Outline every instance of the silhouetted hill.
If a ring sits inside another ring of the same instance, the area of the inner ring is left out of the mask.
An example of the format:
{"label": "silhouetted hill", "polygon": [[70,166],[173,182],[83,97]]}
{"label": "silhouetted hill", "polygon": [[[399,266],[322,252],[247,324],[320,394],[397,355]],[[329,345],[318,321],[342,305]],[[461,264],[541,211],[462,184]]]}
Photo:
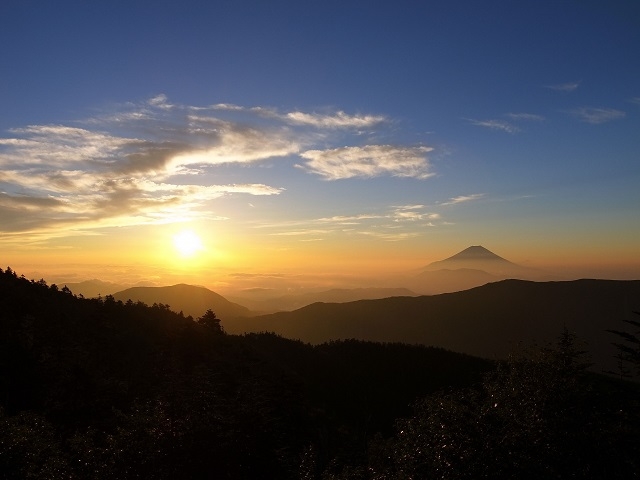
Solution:
{"label": "silhouetted hill", "polygon": [[468,289],[488,283],[498,281],[502,279],[500,276],[493,275],[481,270],[466,268],[459,268],[456,269],[425,270],[411,280],[410,285],[424,293],[431,294],[449,293]]}
{"label": "silhouetted hill", "polygon": [[461,388],[478,382],[491,363],[437,348],[391,344],[372,344],[353,340],[314,346],[268,334],[226,335],[169,310],[164,303],[151,306],[138,302],[120,302],[112,296],[91,299],[77,297],[67,289],[18,277],[12,270],[0,271],[0,478],[202,478],[287,479],[310,478],[340,464],[360,463],[375,432],[391,433],[395,417],[410,414],[410,402],[444,388]]}
{"label": "silhouetted hill", "polygon": [[[356,288],[352,289],[332,289],[323,291],[279,296],[265,299],[266,298],[253,299],[248,296],[240,296],[228,297],[232,300],[245,305],[253,311],[267,313],[294,310],[313,303],[320,302],[342,303],[364,299],[378,299],[399,296],[417,296],[418,294],[406,288]],[[263,296],[263,292],[258,292],[261,297]]]}
{"label": "silhouetted hill", "polygon": [[223,319],[228,317],[247,316],[251,314],[248,308],[229,301],[220,295],[206,288],[184,284],[178,284],[173,286],[157,287],[134,287],[113,294],[115,299],[125,302],[130,299],[135,302],[140,301],[150,305],[155,303],[169,305],[172,310],[177,312],[181,311],[185,314],[197,318],[201,316],[209,309],[213,310],[219,318]]}
{"label": "silhouetted hill", "polygon": [[292,312],[283,312],[246,319],[230,319],[224,324],[227,331],[234,333],[264,331],[271,331],[287,337],[313,343],[321,343],[329,340],[352,338],[373,341],[431,345],[488,358],[503,358],[521,342],[529,343],[533,341],[543,344],[556,338],[564,325],[586,343],[598,369],[615,369],[613,337],[604,330],[619,328],[621,320],[630,318],[633,310],[640,310],[640,281],[581,280],[566,282],[538,282],[515,280],[506,280],[459,292],[429,296],[367,300],[340,304],[316,303]]}

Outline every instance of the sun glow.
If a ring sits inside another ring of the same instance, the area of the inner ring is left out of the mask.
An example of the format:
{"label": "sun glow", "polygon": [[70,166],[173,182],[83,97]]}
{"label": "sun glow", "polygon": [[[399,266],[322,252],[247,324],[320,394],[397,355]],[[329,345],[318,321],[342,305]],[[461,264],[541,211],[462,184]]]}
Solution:
{"label": "sun glow", "polygon": [[200,238],[197,234],[190,230],[185,230],[180,232],[173,237],[173,242],[176,249],[182,257],[192,257],[204,249]]}

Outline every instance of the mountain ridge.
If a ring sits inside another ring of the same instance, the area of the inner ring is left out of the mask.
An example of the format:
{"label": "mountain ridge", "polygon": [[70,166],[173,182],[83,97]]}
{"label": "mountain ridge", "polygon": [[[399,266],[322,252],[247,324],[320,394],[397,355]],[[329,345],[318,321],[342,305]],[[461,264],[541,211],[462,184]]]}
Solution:
{"label": "mountain ridge", "polygon": [[623,320],[631,318],[632,310],[640,310],[640,280],[608,280],[586,279],[570,281],[538,282],[512,279],[495,282],[458,292],[416,297],[399,297],[377,300],[363,300],[341,304],[315,303],[298,310],[259,316],[249,319],[231,319],[223,324],[230,333],[241,333],[249,331],[272,331],[283,336],[311,343],[350,338],[362,340],[430,345],[486,358],[504,358],[520,344],[553,342],[565,326],[578,335],[579,340],[586,342],[596,369],[616,370],[615,351],[606,329],[620,329]]}
{"label": "mountain ridge", "polygon": [[271,313],[279,311],[288,311],[298,309],[310,304],[318,302],[341,303],[366,299],[377,299],[386,298],[394,296],[417,296],[419,294],[407,288],[401,287],[394,288],[386,287],[363,287],[359,288],[336,288],[325,290],[304,293],[283,295],[266,298],[257,299],[253,299],[239,295],[230,295],[228,299],[247,306],[252,310],[258,312]]}

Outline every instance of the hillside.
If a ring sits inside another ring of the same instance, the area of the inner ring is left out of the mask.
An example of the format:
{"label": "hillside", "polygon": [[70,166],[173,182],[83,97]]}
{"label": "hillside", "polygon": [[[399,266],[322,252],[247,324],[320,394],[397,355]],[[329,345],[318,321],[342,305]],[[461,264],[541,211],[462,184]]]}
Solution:
{"label": "hillside", "polygon": [[202,316],[208,309],[212,309],[220,318],[243,316],[249,316],[251,313],[248,308],[229,301],[220,295],[206,288],[183,284],[163,287],[134,287],[112,294],[115,299],[125,302],[130,299],[135,302],[140,301],[149,305],[158,304],[168,304],[172,310],[177,312],[181,311],[186,315],[190,315],[195,318]]}
{"label": "hillside", "polygon": [[472,288],[496,281],[502,280],[501,276],[488,273],[482,270],[467,268],[457,268],[451,269],[443,268],[436,270],[425,270],[410,280],[408,283],[411,287],[431,295],[435,294],[455,292]]}
{"label": "hillside", "polygon": [[318,302],[342,303],[366,299],[378,299],[399,296],[416,296],[416,293],[406,288],[367,288],[339,289],[335,289],[263,298],[266,296],[260,292],[253,295],[249,292],[229,298],[236,302],[247,306],[253,311],[267,313],[271,313],[279,311],[288,311],[293,310]]}
{"label": "hillside", "polygon": [[633,310],[640,310],[640,281],[583,280],[564,282],[538,282],[515,280],[505,280],[464,291],[430,296],[394,298],[362,301],[340,304],[317,303],[292,312],[284,312],[247,319],[229,319],[223,324],[227,331],[234,333],[265,331],[272,331],[289,338],[315,343],[338,339],[353,338],[372,341],[384,341],[431,345],[488,358],[503,358],[522,342],[544,344],[556,338],[564,325],[586,343],[597,369],[615,369],[613,337],[604,330],[620,328],[622,321],[631,318]]}
{"label": "hillside", "polygon": [[[149,478],[335,479],[478,478],[632,478],[638,472],[640,419],[637,412],[638,391],[633,384],[585,373],[582,356],[571,333],[561,332],[552,348],[529,350],[500,364],[432,347],[348,340],[312,345],[265,333],[235,336],[171,311],[164,303],[148,306],[140,302],[121,302],[110,296],[93,299],[77,297],[68,289],[19,277],[12,270],[0,271],[0,478]],[[387,299],[399,309],[389,320],[398,324],[404,311],[400,305],[411,298]],[[350,309],[359,305],[369,317],[377,300],[343,304]]]}
{"label": "hillside", "polygon": [[0,272],[0,478],[274,478],[301,478],[301,460],[313,447],[315,467],[320,473],[335,457],[354,462],[365,453],[363,447],[376,432],[392,434],[394,418],[410,414],[409,403],[441,389],[466,387],[478,381],[491,364],[482,360],[434,348],[346,341],[314,346],[268,334],[237,336],[221,334],[167,309],[164,303],[153,306],[121,302],[109,296],[102,299],[77,298],[68,290],[18,277],[13,271]]}

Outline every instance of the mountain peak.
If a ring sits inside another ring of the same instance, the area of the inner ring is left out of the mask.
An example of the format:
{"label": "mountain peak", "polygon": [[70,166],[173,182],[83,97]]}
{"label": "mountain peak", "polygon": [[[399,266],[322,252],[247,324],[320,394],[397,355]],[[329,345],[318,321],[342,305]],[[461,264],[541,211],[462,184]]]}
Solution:
{"label": "mountain peak", "polygon": [[508,261],[492,252],[484,247],[480,245],[475,245],[469,247],[454,255],[444,260],[444,261],[471,260],[497,260],[505,262],[509,262]]}
{"label": "mountain peak", "polygon": [[428,265],[425,270],[430,271],[446,269],[460,271],[464,269],[480,270],[493,275],[508,276],[517,276],[523,268],[497,255],[484,247],[480,245],[473,245],[446,259],[434,262]]}

